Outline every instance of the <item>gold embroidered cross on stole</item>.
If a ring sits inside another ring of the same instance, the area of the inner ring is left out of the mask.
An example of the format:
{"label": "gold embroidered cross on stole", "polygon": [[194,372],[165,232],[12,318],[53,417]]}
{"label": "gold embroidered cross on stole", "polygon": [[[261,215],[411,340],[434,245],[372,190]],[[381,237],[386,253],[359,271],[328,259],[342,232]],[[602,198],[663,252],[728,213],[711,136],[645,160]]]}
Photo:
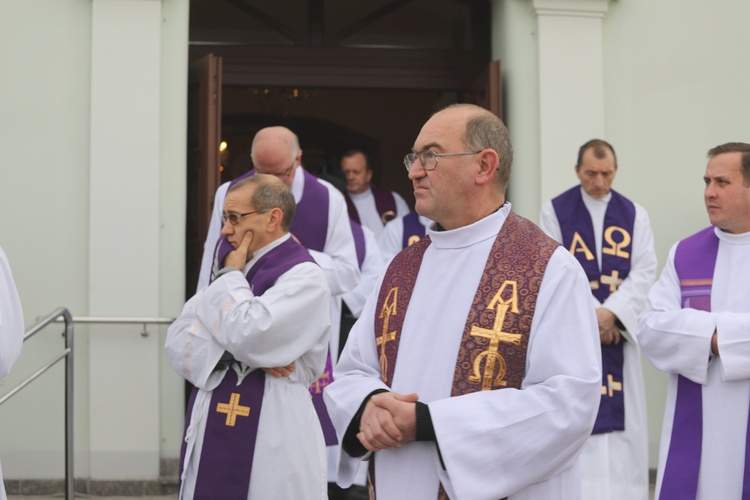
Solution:
{"label": "gold embroidered cross on stole", "polygon": [[242,416],[246,417],[250,415],[251,408],[247,406],[242,406],[239,404],[240,394],[232,392],[229,403],[218,403],[216,410],[219,413],[223,413],[227,415],[225,425],[228,426],[235,426],[237,416]]}
{"label": "gold embroidered cross on stole", "polygon": [[330,372],[326,371],[312,384],[311,388],[313,385],[315,388],[314,394],[322,394],[323,389],[329,385],[331,376],[330,377]]}
{"label": "gold embroidered cross on stole", "polygon": [[[495,309],[496,312],[492,329],[481,328],[477,325],[473,325],[470,334],[474,336],[490,339],[489,348],[477,356],[473,365],[473,374],[469,376],[469,382],[476,382],[482,381],[482,390],[491,390],[493,385],[493,376],[495,385],[506,386],[507,382],[504,379],[507,369],[507,365],[504,358],[498,351],[500,342],[509,342],[520,346],[522,335],[503,331],[502,329],[508,310],[515,314],[519,314],[517,284],[516,280],[506,280],[489,303],[487,309]],[[502,296],[507,287],[511,289],[511,297],[506,300]],[[484,371],[480,376],[482,362],[485,358]],[[498,376],[494,376],[496,362],[498,366]]]}

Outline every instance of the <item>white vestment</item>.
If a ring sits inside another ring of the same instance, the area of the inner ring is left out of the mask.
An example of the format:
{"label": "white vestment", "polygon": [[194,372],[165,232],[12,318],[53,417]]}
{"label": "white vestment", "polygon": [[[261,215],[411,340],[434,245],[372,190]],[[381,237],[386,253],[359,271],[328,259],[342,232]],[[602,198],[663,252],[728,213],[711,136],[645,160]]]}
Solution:
{"label": "white vestment", "polygon": [[[388,264],[396,254],[400,252],[404,248],[403,241],[403,232],[404,228],[403,217],[399,217],[388,222],[378,240],[385,264]],[[419,216],[420,223],[427,229],[433,221],[423,216]]]}
{"label": "white vestment", "polygon": [[[750,402],[750,288],[750,233],[731,234],[715,229],[720,240],[711,290],[711,312],[681,307],[681,291],[674,265],[676,244],[671,249],[663,272],[649,293],[645,310],[639,320],[638,338],[644,353],[656,368],[670,373],[661,440],[656,492],[658,499],[671,438],[675,407],[678,374],[702,385],[703,430],[701,462],[696,500],[741,500],[748,414]],[[711,356],[711,340],[716,330],[720,357]]]}
{"label": "white vestment", "polygon": [[[379,238],[384,229],[384,224],[380,215],[377,210],[374,196],[372,191],[369,187],[364,193],[353,193],[349,192],[348,195],[356,208],[361,225],[372,230],[376,237]],[[404,199],[397,192],[391,192],[395,201],[396,211],[395,218],[408,214],[410,210]]]}
{"label": "white vestment", "polygon": [[[352,290],[341,296],[343,300],[355,318],[360,317],[367,299],[373,292],[378,281],[386,268],[378,245],[373,233],[366,227],[362,226],[365,242],[365,257],[361,267],[361,278],[359,284]],[[338,463],[338,450],[330,446],[329,457],[329,477],[331,482],[335,482],[335,468]],[[354,481],[356,485],[365,486],[367,478],[367,466],[362,466]],[[331,456],[334,452],[336,456]]]}
{"label": "white vestment", "polygon": [[[7,258],[4,252],[0,247],[0,379],[8,374],[20,355],[24,336],[24,320],[20,301]],[[2,472],[0,468],[0,500],[5,500],[6,495],[2,479]]]}
{"label": "white vestment", "polygon": [[341,296],[354,317],[359,317],[361,314],[367,299],[374,289],[377,281],[385,269],[385,266],[379,246],[372,231],[363,226],[362,230],[364,234],[365,246],[365,256],[361,268],[360,281],[354,289]]}
{"label": "white vestment", "polygon": [[[426,251],[404,319],[392,390],[401,393],[417,393],[421,402],[427,402],[438,442],[411,442],[399,448],[375,453],[377,499],[435,500],[440,481],[451,498],[479,500],[508,497],[512,500],[578,499],[579,483],[576,460],[593,424],[600,396],[601,360],[595,316],[590,306],[588,281],[576,260],[560,246],[550,259],[540,287],[529,338],[524,376],[520,390],[510,388],[450,397],[458,351],[470,308],[491,247],[511,208],[508,203],[500,210],[468,226],[446,232],[429,231],[432,242]],[[388,389],[381,380],[374,322],[377,295],[372,295],[354,328],[324,396],[340,440],[366,396],[376,389]],[[347,486],[360,459],[343,453],[339,470],[339,485]]]}
{"label": "white vestment", "polygon": [[[341,317],[342,305],[341,294],[351,290],[359,283],[360,275],[356,252],[345,199],[342,193],[325,180],[317,180],[328,189],[329,195],[327,234],[322,252],[311,249],[307,249],[325,274],[331,293],[330,310],[331,318],[335,318],[332,325],[330,338],[331,358],[335,365],[339,349],[340,323],[337,319]],[[224,202],[230,183],[226,182],[217,189],[208,234],[205,242],[197,290],[199,290],[209,282],[214,251],[222,226],[221,220]],[[292,192],[297,203],[303,198],[305,178],[302,166],[298,166],[291,187]],[[332,446],[329,451],[329,470],[334,470],[338,453],[337,446]]]}
{"label": "white vestment", "polygon": [[[632,238],[631,268],[627,277],[602,304],[591,294],[592,307],[605,307],[615,314],[626,328],[621,334],[626,340],[623,349],[624,373],[625,430],[591,435],[587,441],[579,460],[582,482],[582,500],[647,500],[649,491],[648,462],[648,427],[644,386],[640,351],[635,333],[639,314],[643,309],[646,297],[656,275],[657,262],[649,216],[643,207],[635,203],[635,219]],[[593,198],[581,189],[582,199],[591,217],[596,243],[596,254],[600,270],[601,266],[603,224],[611,193],[600,199]],[[551,200],[543,204],[540,220],[540,227],[555,240],[562,242],[561,230]]]}
{"label": "white vestment", "polygon": [[[321,428],[308,388],[324,370],[331,324],[328,306],[330,295],[324,274],[317,265],[306,261],[285,272],[262,296],[254,296],[244,274],[238,271],[228,272],[200,291],[187,302],[179,318],[169,327],[166,348],[170,362],[175,371],[199,388],[186,437],[187,445],[180,498],[192,499],[212,390],[221,382],[227,369],[212,372],[225,350],[250,369],[285,366],[295,361],[294,372],[288,377],[276,378],[267,374],[253,463],[248,499],[283,498],[327,498],[326,451]],[[286,235],[258,251],[245,268],[245,272],[263,255],[290,237]],[[236,363],[228,369],[238,369],[240,364]]]}

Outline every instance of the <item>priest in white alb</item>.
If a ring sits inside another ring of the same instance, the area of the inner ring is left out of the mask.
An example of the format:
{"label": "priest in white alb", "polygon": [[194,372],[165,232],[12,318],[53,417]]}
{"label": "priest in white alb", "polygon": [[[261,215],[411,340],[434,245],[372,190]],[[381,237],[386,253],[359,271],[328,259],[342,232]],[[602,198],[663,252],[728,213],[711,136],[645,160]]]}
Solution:
{"label": "priest in white alb", "polygon": [[579,498],[577,457],[593,425],[599,400],[601,369],[597,327],[586,277],[573,256],[534,225],[513,212],[504,195],[509,179],[512,150],[505,125],[495,115],[475,105],[453,105],[433,115],[422,129],[405,163],[414,187],[417,211],[434,221],[426,236],[395,256],[354,327],[324,397],[343,448],[337,479],[342,486],[349,484],[358,463],[368,461],[371,485],[378,500],[455,498],[459,499],[564,500]]}
{"label": "priest in white alb", "polygon": [[660,445],[656,490],[656,499],[739,500],[750,498],[750,422],[748,418],[750,406],[750,256],[750,143],[726,143],[711,149],[704,177],[705,186],[704,199],[711,226],[676,243],[671,249],[663,272],[649,293],[645,310],[639,319],[638,336],[643,352],[656,368],[670,373]]}
{"label": "priest in white alb", "polygon": [[326,367],[330,329],[330,294],[325,275],[306,249],[288,233],[296,209],[293,195],[283,182],[273,176],[258,174],[237,182],[228,191],[224,205],[222,234],[223,241],[216,260],[221,264],[210,283],[187,302],[179,318],[169,327],[166,348],[172,368],[195,386],[189,402],[181,461],[180,499],[263,498],[327,499],[326,454],[324,437],[308,386],[317,380]]}
{"label": "priest in white alb", "polygon": [[579,460],[582,478],[582,500],[647,500],[649,492],[648,435],[645,389],[643,379],[640,350],[636,338],[637,320],[656,274],[657,262],[649,216],[644,208],[611,188],[618,169],[615,151],[609,143],[600,139],[592,139],[579,148],[575,171],[580,183],[544,204],[541,211],[540,226],[550,237],[562,243],[581,264],[588,277],[591,288],[591,302],[596,311],[601,343],[603,366],[601,400],[596,422]]}

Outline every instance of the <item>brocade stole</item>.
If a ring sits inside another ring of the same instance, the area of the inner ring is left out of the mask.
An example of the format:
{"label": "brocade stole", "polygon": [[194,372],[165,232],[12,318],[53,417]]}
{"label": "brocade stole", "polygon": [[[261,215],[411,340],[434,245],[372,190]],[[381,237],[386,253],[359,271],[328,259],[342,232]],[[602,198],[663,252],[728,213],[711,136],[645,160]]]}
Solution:
{"label": "brocade stole", "polygon": [[[661,500],[696,499],[701,460],[703,422],[702,417],[702,386],[678,374],[677,388],[671,437],[660,493]],[[713,225],[679,242],[675,252],[674,263],[680,284],[682,308],[689,308],[711,312],[711,294],[713,278],[719,243]],[[745,458],[742,500],[750,500],[750,419],[749,417],[745,440]]]}
{"label": "brocade stole", "polygon": [[[536,225],[510,211],[492,246],[466,321],[457,358],[450,397],[454,397],[483,390],[520,389],[524,377],[527,346],[538,294],[548,261],[559,244],[547,236]],[[388,267],[379,294],[376,308],[375,329],[377,349],[380,353],[381,377],[390,388],[393,379],[403,324],[424,254],[431,242],[429,234],[399,253]],[[441,484],[437,495],[439,499],[448,498]],[[370,478],[374,486],[374,461],[371,461]]]}
{"label": "brocade stole", "polygon": [[[394,195],[389,191],[370,184],[370,189],[373,195],[375,203],[376,211],[380,217],[382,224],[384,225],[391,220],[395,219],[397,215],[397,208]],[[351,219],[361,225],[361,221],[358,212],[348,192],[345,197],[350,220]]]}
{"label": "brocade stole", "polygon": [[[265,373],[260,369],[253,370],[240,380],[234,368],[230,366],[218,386],[212,391],[194,493],[195,499],[232,498],[246,498],[249,487],[259,420],[264,393]],[[262,256],[248,271],[246,278],[256,296],[262,295],[286,272],[300,263],[314,261],[307,250],[290,238]],[[193,387],[188,406],[185,428],[186,433],[190,426],[193,408],[198,389]],[[183,437],[180,465],[180,478],[184,465],[186,443]]]}
{"label": "brocade stole", "polygon": [[[603,226],[601,262],[601,272],[595,255],[596,243],[592,220],[583,200],[580,186],[575,186],[552,200],[552,204],[561,229],[563,244],[579,262],[587,275],[593,295],[602,304],[628,275],[631,267],[632,240],[635,218],[635,205],[625,197],[613,190],[606,209]],[[624,377],[623,337],[619,344],[601,345],[602,361],[602,393],[598,412],[592,434],[608,433],[616,430],[621,431],[625,428]]]}

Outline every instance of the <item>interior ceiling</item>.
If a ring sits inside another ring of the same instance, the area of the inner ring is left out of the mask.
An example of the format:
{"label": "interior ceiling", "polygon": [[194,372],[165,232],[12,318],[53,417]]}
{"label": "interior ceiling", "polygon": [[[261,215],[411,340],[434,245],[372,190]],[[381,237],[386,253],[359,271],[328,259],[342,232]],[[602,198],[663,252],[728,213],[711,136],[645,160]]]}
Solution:
{"label": "interior ceiling", "polygon": [[194,45],[317,46],[359,48],[487,50],[489,29],[488,22],[489,2],[485,0],[371,0],[365,1],[337,0],[197,0],[191,0],[190,13],[190,44]]}

